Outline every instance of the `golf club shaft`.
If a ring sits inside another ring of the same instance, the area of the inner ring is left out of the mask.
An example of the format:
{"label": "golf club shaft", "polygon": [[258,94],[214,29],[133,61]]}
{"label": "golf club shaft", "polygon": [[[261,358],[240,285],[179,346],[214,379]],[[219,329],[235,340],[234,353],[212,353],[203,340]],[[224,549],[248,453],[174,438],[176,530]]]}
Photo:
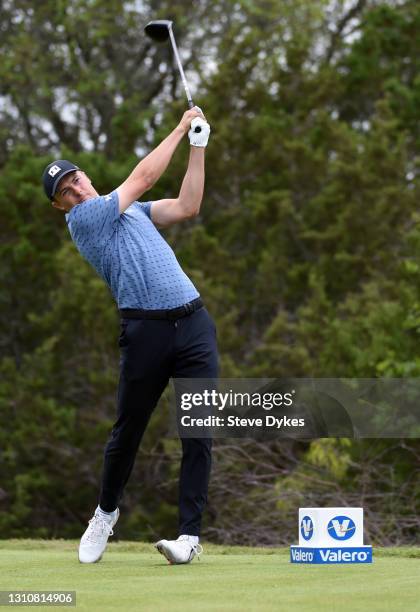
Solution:
{"label": "golf club shaft", "polygon": [[193,101],[191,95],[186,79],[184,72],[179,55],[174,35],[173,36],[172,25],[169,25],[168,29],[170,38],[174,53],[177,63],[188,102],[188,105],[190,109],[195,106]]}

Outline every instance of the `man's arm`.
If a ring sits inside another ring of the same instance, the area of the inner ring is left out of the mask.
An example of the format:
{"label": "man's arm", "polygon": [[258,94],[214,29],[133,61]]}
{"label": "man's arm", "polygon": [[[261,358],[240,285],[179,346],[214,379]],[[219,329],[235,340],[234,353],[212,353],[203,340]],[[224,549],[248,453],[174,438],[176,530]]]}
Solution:
{"label": "man's arm", "polygon": [[119,211],[121,215],[133,202],[140,198],[142,194],[149,190],[156,182],[166,169],[177,146],[187,132],[194,117],[202,117],[202,114],[195,109],[192,109],[185,112],[179,124],[158,146],[139,163],[128,177],[117,189],[119,201]]}
{"label": "man's arm", "polygon": [[151,208],[151,217],[153,222],[160,227],[165,227],[172,224],[197,215],[199,212],[204,190],[204,184],[205,172],[204,165],[205,149],[192,146],[190,152],[188,167],[184,178],[178,198],[172,199],[164,199],[153,202]]}

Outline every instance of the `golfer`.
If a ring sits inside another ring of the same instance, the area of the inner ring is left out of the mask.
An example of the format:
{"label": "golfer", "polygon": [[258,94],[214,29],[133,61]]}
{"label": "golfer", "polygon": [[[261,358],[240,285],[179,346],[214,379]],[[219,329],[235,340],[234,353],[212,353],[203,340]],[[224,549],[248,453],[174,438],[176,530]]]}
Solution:
{"label": "golfer", "polygon": [[[139,445],[151,415],[170,378],[217,378],[218,362],[215,326],[204,306],[196,288],[180,267],[174,253],[157,229],[198,215],[204,188],[204,155],[211,129],[198,106],[185,112],[179,124],[156,148],[141,161],[119,187],[107,195],[99,195],[86,173],[68,160],[56,160],[47,166],[43,174],[44,189],[54,207],[64,211],[70,234],[80,253],[95,269],[108,285],[117,303],[121,319],[121,332],[119,340],[121,355],[116,420],[105,449],[99,504],[80,542],[79,559],[83,564],[100,561],[119,516],[118,505],[133,467]],[[160,540],[155,547],[172,563],[187,563],[202,551],[199,540],[202,513],[206,502],[211,462],[211,440],[203,438],[182,439],[182,458],[179,487],[179,537],[175,540]],[[174,152],[187,132],[191,146],[188,166],[177,198],[138,202],[139,198],[153,186],[168,166]]]}

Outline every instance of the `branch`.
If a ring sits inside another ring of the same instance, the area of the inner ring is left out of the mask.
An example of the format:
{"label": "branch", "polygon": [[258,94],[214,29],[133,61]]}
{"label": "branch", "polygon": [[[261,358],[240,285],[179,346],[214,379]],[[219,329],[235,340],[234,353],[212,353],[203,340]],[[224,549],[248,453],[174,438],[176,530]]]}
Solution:
{"label": "branch", "polygon": [[332,33],[330,45],[327,52],[325,62],[329,64],[335,52],[340,38],[347,24],[355,17],[364,10],[367,0],[358,0],[356,4],[339,20],[336,31]]}

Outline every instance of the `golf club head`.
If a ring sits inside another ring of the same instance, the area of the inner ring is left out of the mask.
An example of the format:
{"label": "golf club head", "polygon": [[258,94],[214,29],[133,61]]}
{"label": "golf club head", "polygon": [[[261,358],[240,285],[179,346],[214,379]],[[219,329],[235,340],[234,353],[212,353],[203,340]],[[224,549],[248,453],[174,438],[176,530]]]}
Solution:
{"label": "golf club head", "polygon": [[169,37],[169,30],[172,25],[172,21],[168,20],[155,20],[157,21],[152,21],[147,24],[144,29],[147,36],[156,41],[162,42],[166,41]]}

